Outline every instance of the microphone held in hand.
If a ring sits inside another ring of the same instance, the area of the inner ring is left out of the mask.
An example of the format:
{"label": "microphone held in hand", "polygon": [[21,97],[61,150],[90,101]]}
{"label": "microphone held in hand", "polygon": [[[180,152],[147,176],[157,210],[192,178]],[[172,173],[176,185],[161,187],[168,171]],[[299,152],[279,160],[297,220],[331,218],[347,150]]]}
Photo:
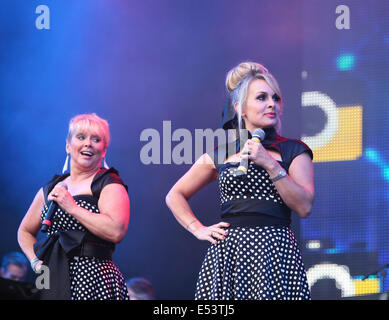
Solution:
{"label": "microphone held in hand", "polygon": [[[247,173],[249,163],[249,159],[242,159],[239,166],[236,171],[235,174],[236,177],[241,177],[246,175]],[[264,130],[258,128],[254,130],[252,136],[252,140],[260,143],[264,140],[265,136],[265,134]]]}
{"label": "microphone held in hand", "polygon": [[[52,221],[56,212],[58,208],[58,204],[53,200],[52,200],[48,202],[48,209],[45,217],[42,223],[41,232],[46,233],[48,232],[49,228],[52,224]],[[63,182],[59,182],[61,183],[57,184],[63,187],[67,190],[68,189],[66,184]]]}

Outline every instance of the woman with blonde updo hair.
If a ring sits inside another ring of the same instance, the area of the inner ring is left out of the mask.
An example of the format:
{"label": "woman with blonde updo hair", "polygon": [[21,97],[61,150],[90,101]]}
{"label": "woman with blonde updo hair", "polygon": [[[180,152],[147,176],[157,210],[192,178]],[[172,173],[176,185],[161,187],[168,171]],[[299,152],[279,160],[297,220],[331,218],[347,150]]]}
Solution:
{"label": "woman with blonde updo hair", "polygon": [[[94,114],[80,114],[70,120],[66,144],[66,161],[61,175],[56,175],[38,191],[18,230],[18,240],[20,246],[30,261],[32,269],[38,273],[44,272],[46,266],[49,271],[50,282],[46,284],[49,288],[42,288],[40,298],[46,300],[128,300],[128,293],[124,277],[113,262],[112,255],[116,244],[123,239],[127,231],[129,220],[129,200],[127,188],[116,169],[108,167],[104,160],[110,140],[109,126],[107,121]],[[43,232],[41,239],[37,241],[39,231]]]}
{"label": "woman with blonde updo hair", "polygon": [[[244,106],[247,98],[248,86],[253,79],[261,79],[265,81],[279,97],[279,102],[280,106],[279,115],[282,115],[282,94],[278,83],[274,76],[270,74],[266,68],[259,63],[251,62],[243,62],[228,72],[226,79],[226,87],[230,94],[231,102],[234,106],[236,112],[239,125],[238,124],[239,129],[245,128],[244,121],[242,126],[242,106]],[[279,117],[277,117],[277,123],[275,126],[277,133],[281,134],[281,121]]]}
{"label": "woman with blonde updo hair", "polygon": [[[239,135],[237,141],[227,145],[219,145],[216,149],[203,154],[192,167],[172,188],[166,198],[166,202],[180,224],[200,240],[205,240],[212,243],[207,252],[200,271],[196,288],[195,299],[232,300],[236,299],[271,300],[311,299],[305,271],[298,245],[290,226],[292,210],[302,218],[308,218],[314,201],[313,156],[312,151],[301,141],[280,136],[282,108],[283,104],[281,92],[277,81],[263,65],[253,62],[243,62],[228,72],[226,79],[226,85],[229,95],[229,101],[224,108],[223,113],[222,126],[225,130],[236,129]],[[220,195],[222,221],[210,226],[205,226],[198,220],[187,202],[195,193],[214,180],[218,180]],[[260,142],[250,136],[259,129],[265,133]],[[242,160],[248,163],[245,175],[237,174]]]}

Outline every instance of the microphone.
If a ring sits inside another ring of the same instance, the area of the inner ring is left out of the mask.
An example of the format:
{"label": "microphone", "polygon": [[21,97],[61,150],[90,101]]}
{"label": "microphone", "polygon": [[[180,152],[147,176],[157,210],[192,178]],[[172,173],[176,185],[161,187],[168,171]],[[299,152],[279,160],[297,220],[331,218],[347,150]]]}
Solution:
{"label": "microphone", "polygon": [[[46,233],[47,233],[49,228],[52,224],[52,221],[56,211],[57,211],[58,207],[58,204],[53,200],[51,200],[48,204],[48,209],[45,217],[42,223],[41,232]],[[61,183],[57,184],[63,187],[67,190],[68,189],[67,185],[63,182],[59,182]]]}
{"label": "microphone", "polygon": [[[249,159],[242,159],[239,166],[236,171],[235,174],[236,177],[242,177],[246,175],[247,173],[249,163]],[[252,136],[252,140],[260,143],[265,138],[265,134],[264,130],[258,128],[254,130]]]}

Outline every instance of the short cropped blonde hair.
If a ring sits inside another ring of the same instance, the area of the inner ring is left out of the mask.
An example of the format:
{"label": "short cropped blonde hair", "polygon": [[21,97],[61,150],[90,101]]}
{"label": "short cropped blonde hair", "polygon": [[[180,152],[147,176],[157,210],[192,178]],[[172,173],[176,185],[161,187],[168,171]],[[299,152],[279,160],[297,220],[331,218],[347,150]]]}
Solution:
{"label": "short cropped blonde hair", "polygon": [[72,118],[69,123],[69,128],[67,138],[67,143],[71,140],[74,134],[78,130],[88,129],[90,128],[95,129],[100,129],[103,133],[103,137],[105,144],[105,148],[107,148],[110,142],[110,135],[109,126],[108,122],[104,119],[100,118],[99,116],[94,113],[90,114],[83,114],[77,115]]}

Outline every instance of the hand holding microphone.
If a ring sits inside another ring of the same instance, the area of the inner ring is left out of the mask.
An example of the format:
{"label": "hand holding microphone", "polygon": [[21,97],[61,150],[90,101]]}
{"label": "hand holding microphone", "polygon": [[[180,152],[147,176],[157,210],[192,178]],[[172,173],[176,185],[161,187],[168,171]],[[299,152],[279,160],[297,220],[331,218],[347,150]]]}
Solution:
{"label": "hand holding microphone", "polygon": [[[242,177],[246,176],[248,168],[249,163],[249,159],[247,158],[242,158],[240,164],[235,173],[235,176],[238,177]],[[265,136],[265,131],[259,128],[258,128],[253,131],[252,138],[251,140],[256,142],[259,143],[264,140]]]}
{"label": "hand holding microphone", "polygon": [[58,208],[58,204],[56,200],[59,195],[56,191],[58,188],[56,187],[62,187],[66,189],[67,191],[67,185],[63,182],[59,182],[53,190],[48,197],[49,202],[48,203],[48,209],[45,217],[42,223],[41,231],[44,233],[48,232],[50,226],[52,225],[53,219]]}

